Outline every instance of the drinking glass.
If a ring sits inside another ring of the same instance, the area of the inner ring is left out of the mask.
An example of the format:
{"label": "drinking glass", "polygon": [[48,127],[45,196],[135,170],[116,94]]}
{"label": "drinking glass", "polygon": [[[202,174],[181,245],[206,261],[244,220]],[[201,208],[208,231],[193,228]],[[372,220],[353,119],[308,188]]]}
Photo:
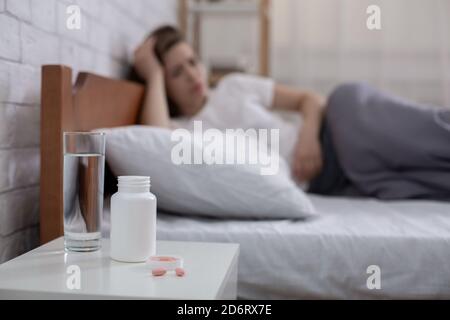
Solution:
{"label": "drinking glass", "polygon": [[105,153],[105,133],[99,132],[65,132],[63,136],[64,148],[64,172],[63,176],[64,210],[64,237],[65,249],[69,251],[78,251],[85,252],[97,250],[101,248],[101,230],[103,207],[104,173]]}

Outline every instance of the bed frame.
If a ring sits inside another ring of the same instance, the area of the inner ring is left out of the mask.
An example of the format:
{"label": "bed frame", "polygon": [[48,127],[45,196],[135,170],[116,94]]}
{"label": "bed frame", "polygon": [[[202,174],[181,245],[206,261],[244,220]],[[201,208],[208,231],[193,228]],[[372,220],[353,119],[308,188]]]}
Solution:
{"label": "bed frame", "polygon": [[40,237],[41,245],[63,235],[63,131],[89,131],[96,128],[113,127],[136,124],[138,120],[139,112],[144,94],[144,86],[136,83],[122,80],[115,80],[84,72],[79,73],[74,86],[72,84],[72,69],[62,65],[47,65],[42,67],[41,104],[41,133],[40,193]]}

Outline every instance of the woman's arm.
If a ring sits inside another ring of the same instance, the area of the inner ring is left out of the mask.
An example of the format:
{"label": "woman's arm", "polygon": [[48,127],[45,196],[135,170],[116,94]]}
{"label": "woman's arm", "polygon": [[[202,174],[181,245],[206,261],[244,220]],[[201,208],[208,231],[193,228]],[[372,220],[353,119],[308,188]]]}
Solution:
{"label": "woman's arm", "polygon": [[168,128],[170,127],[170,120],[166,95],[165,91],[164,72],[162,67],[154,54],[154,39],[149,37],[141,46],[136,49],[134,65],[137,72],[146,82],[146,91],[140,117],[140,123],[147,125]]}
{"label": "woman's arm", "polygon": [[321,96],[310,91],[304,91],[281,85],[276,85],[274,94],[273,105],[273,109],[296,111],[301,112],[303,119],[303,125],[300,131],[297,144],[294,153],[293,165],[292,169],[295,178],[302,182],[309,181],[319,174],[322,168],[322,158],[321,147],[319,138],[321,125],[323,117],[326,100]]}

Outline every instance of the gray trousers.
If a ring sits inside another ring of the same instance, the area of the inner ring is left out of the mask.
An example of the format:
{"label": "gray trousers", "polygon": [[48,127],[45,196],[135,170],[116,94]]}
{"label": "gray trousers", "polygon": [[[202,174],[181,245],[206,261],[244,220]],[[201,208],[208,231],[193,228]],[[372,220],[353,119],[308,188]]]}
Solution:
{"label": "gray trousers", "polygon": [[320,176],[311,183],[311,192],[326,194],[344,194],[343,190],[351,186],[350,190],[356,190],[356,194],[388,200],[421,198],[425,199],[450,200],[450,110],[426,107],[377,90],[366,84],[359,83],[342,85],[335,89],[329,98],[322,137],[325,162],[324,169]]}

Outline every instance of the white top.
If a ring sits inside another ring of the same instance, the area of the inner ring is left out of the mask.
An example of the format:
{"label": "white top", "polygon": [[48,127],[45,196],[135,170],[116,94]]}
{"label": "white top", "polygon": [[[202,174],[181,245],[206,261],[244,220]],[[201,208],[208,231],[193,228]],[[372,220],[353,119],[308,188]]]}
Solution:
{"label": "white top", "polygon": [[247,74],[234,73],[223,78],[215,89],[211,90],[207,103],[199,113],[193,117],[172,119],[172,126],[175,128],[183,128],[192,131],[194,121],[202,121],[203,129],[215,128],[220,130],[231,129],[280,129],[280,155],[290,163],[294,147],[297,140],[301,122],[300,116],[289,112],[289,118],[280,113],[270,110],[273,103],[275,82],[271,79]]}
{"label": "white top", "polygon": [[[122,263],[111,260],[109,256],[109,239],[102,239],[102,250],[88,253],[64,252],[63,237],[51,242],[10,261],[0,265],[0,299],[13,299],[17,298],[34,299],[74,298],[91,299],[113,299],[117,298],[150,299],[203,299],[234,298],[239,250],[239,244],[187,242],[157,241],[157,255],[175,255],[184,258],[184,269],[186,273],[184,277],[178,277],[173,273],[169,273],[161,277],[153,277],[150,266],[145,263]],[[77,272],[80,276],[80,288],[77,290],[75,276]],[[234,288],[229,284],[234,282]],[[79,266],[79,272],[75,269]]]}

